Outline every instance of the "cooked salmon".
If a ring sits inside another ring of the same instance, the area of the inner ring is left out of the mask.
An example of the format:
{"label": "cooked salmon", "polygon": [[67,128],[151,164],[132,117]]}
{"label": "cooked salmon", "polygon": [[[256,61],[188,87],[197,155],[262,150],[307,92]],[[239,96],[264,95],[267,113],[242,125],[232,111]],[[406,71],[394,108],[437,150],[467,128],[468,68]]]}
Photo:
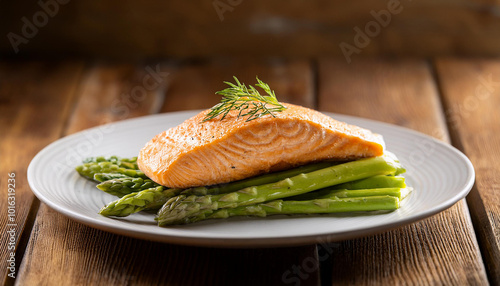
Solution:
{"label": "cooked salmon", "polygon": [[319,112],[303,107],[290,104],[283,104],[288,108],[281,112],[275,113],[276,118],[269,115],[247,122],[245,117],[238,118],[238,111],[231,111],[222,122],[219,117],[202,123],[209,110],[204,111],[180,124],[155,136],[140,152],[137,161],[140,168],[146,175],[159,184],[174,188],[182,188],[223,183],[238,180],[272,171],[281,170],[317,161],[332,159],[337,160],[349,160],[383,155],[384,143],[381,136],[365,129],[338,121]]}

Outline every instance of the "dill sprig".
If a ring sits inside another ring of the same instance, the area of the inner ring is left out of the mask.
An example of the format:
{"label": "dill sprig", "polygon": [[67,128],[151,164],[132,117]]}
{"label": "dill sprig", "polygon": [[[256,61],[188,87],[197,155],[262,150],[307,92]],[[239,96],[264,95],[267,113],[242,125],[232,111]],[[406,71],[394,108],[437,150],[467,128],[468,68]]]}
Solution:
{"label": "dill sprig", "polygon": [[280,112],[286,109],[277,99],[274,91],[270,89],[269,85],[261,81],[258,77],[256,78],[258,83],[254,85],[264,90],[267,95],[261,95],[257,89],[253,86],[240,83],[238,79],[234,76],[235,83],[223,82],[230,86],[230,87],[220,91],[216,92],[216,94],[222,95],[221,102],[212,107],[210,112],[206,116],[203,122],[213,119],[222,114],[221,120],[223,120],[231,110],[239,110],[238,118],[248,116],[246,121],[250,121],[261,117],[268,114],[276,118],[274,112]]}

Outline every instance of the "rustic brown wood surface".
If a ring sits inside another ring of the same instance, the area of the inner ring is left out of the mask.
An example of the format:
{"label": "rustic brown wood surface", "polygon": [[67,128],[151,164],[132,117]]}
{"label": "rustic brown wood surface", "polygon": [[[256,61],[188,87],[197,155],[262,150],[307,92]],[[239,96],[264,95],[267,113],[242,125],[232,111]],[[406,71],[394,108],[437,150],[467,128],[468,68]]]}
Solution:
{"label": "rustic brown wood surface", "polygon": [[[405,284],[454,285],[467,283],[473,285],[487,284],[487,278],[466,204],[463,200],[451,208],[430,218],[399,229],[373,236],[344,242],[332,254],[333,263],[332,274],[334,284],[353,284],[378,285]],[[430,66],[423,61],[368,61],[358,64],[349,65],[342,61],[326,61],[320,61],[319,77],[319,109],[355,115],[387,122],[411,128],[447,141],[445,121],[441,109],[437,87],[434,83]]]}
{"label": "rustic brown wood surface", "polygon": [[437,71],[442,90],[447,115],[453,142],[468,155],[475,167],[476,175],[476,184],[467,198],[472,218],[479,240],[484,259],[493,285],[500,285],[500,144],[500,60],[469,60],[443,59],[436,62]]}
{"label": "rustic brown wood surface", "polygon": [[[480,285],[495,284],[498,273],[498,201],[494,193],[497,189],[498,159],[498,115],[494,112],[500,97],[496,88],[487,99],[484,94],[472,110],[464,109],[470,93],[478,85],[477,75],[499,77],[499,63],[486,61],[438,61],[435,73],[429,63],[419,60],[365,60],[348,65],[342,60],[319,59],[315,60],[223,60],[155,62],[138,64],[106,63],[89,64],[71,63],[0,62],[0,122],[6,136],[0,137],[1,151],[2,189],[6,189],[7,173],[16,171],[17,219],[17,280],[8,278],[4,267],[1,272],[7,284],[36,285],[296,285],[342,284],[371,285],[411,284]],[[272,249],[225,249],[182,246],[140,240],[101,231],[75,222],[54,211],[33,197],[26,182],[26,168],[33,155],[44,146],[62,136],[101,124],[153,113],[210,107],[220,99],[213,92],[225,86],[220,81],[229,80],[234,74],[247,83],[253,83],[256,75],[270,84],[282,100],[324,110],[379,120],[415,129],[445,141],[453,140],[474,162],[478,176],[477,186],[469,197],[469,209],[463,200],[438,215],[398,229],[372,236],[335,243]],[[462,104],[461,123],[456,129],[450,124],[454,118],[447,113],[453,104]],[[316,262],[311,272],[287,276],[306,262]],[[3,231],[0,252],[2,261],[8,256],[7,235]],[[7,225],[7,215],[0,217],[2,229]],[[0,198],[3,210],[6,203],[6,195]]]}
{"label": "rustic brown wood surface", "polygon": [[[0,184],[2,192],[0,199],[0,208],[2,212],[0,219],[0,255],[3,266],[11,252],[15,253],[16,267],[18,268],[23,255],[26,242],[31,232],[34,217],[38,208],[39,203],[28,186],[26,175],[27,167],[33,156],[48,144],[60,137],[74,99],[76,86],[80,77],[83,65],[79,63],[55,64],[36,62],[28,63],[0,63],[0,125],[2,136],[0,136],[0,167],[1,175]],[[15,211],[14,222],[9,221],[7,214],[7,197],[8,183],[13,183],[15,191]],[[10,232],[13,226],[16,245],[21,249],[11,249]],[[0,272],[2,276],[1,281],[7,279],[7,267],[1,267]],[[8,181],[10,173],[15,173],[15,182]]]}

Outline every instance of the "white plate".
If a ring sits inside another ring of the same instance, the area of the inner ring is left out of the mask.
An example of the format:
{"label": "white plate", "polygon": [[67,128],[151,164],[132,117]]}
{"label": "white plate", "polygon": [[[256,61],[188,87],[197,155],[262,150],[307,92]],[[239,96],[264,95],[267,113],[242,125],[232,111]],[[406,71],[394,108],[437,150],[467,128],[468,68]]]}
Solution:
{"label": "white plate", "polygon": [[59,212],[77,221],[99,229],[133,237],[172,243],[195,245],[229,247],[279,246],[286,245],[311,244],[342,240],[381,232],[425,218],[446,209],[467,195],[474,183],[474,169],[467,157],[451,146],[417,132],[396,126],[365,119],[341,115],[328,114],[336,119],[367,128],[384,136],[388,149],[397,155],[408,171],[405,175],[407,182],[414,190],[403,202],[401,208],[390,213],[369,215],[322,215],[293,217],[285,216],[278,216],[266,218],[233,218],[225,220],[214,220],[187,225],[162,228],[156,226],[153,214],[140,213],[121,219],[106,218],[98,214],[99,209],[116,198],[95,188],[95,184],[79,176],[74,169],[85,157],[101,155],[135,156],[145,143],[158,133],[177,125],[199,111],[185,111],[144,117],[101,126],[68,136],[49,145],[35,156],[28,169],[28,181],[34,193],[40,200]]}

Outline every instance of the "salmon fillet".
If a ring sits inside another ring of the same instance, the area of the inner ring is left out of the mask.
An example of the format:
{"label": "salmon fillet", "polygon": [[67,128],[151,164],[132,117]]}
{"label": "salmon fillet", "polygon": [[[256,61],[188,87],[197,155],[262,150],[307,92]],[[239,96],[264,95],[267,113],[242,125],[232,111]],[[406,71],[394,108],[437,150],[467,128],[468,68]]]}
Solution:
{"label": "salmon fillet", "polygon": [[202,122],[209,110],[204,111],[177,126],[158,134],[141,149],[137,162],[140,168],[149,178],[162,185],[173,188],[184,188],[230,182],[272,171],[276,171],[327,159],[349,160],[383,155],[384,145],[382,137],[365,129],[337,121],[319,112],[303,107],[284,103],[287,109],[281,112],[275,113],[276,118],[269,115],[247,122],[246,118],[237,118],[238,111],[233,111],[223,120],[216,118],[206,122]]}

